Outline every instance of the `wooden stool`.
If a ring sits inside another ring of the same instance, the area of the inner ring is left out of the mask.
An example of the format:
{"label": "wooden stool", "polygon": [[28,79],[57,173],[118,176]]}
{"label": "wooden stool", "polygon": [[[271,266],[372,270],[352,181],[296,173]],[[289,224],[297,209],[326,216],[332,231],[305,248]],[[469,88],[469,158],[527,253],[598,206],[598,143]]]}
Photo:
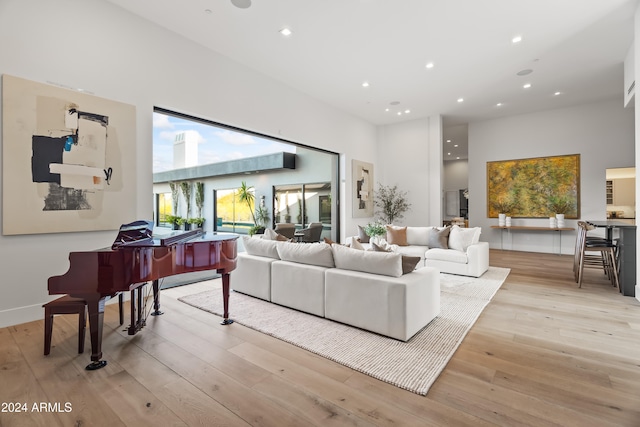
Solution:
{"label": "wooden stool", "polygon": [[78,314],[78,353],[84,353],[84,347],[86,324],[86,304],[85,300],[66,295],[43,305],[45,312],[44,347],[44,355],[50,354],[53,324],[53,316],[57,314]]}

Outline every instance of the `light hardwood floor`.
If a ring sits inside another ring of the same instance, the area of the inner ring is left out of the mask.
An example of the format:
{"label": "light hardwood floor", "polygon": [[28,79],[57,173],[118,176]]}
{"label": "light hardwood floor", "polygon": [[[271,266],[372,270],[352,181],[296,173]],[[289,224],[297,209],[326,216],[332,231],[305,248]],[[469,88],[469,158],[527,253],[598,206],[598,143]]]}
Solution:
{"label": "light hardwood floor", "polygon": [[[240,325],[220,326],[220,318],[178,302],[177,297],[212,287],[210,282],[162,290],[163,316],[149,318],[148,325],[136,336],[129,336],[118,323],[116,305],[109,305],[106,310],[103,349],[108,365],[102,370],[89,372],[84,369],[91,353],[88,338],[85,354],[77,355],[77,317],[69,315],[55,317],[52,354],[43,357],[43,320],[0,329],[0,401],[6,411],[11,403],[26,403],[28,412],[0,412],[0,426],[279,426],[584,426],[640,426],[640,301],[620,295],[597,270],[588,271],[583,288],[579,290],[572,277],[572,256],[491,250],[491,265],[512,268],[509,277],[480,317],[426,397],[407,392]],[[34,412],[33,404],[60,404],[61,412]],[[63,412],[67,401],[71,411]]]}

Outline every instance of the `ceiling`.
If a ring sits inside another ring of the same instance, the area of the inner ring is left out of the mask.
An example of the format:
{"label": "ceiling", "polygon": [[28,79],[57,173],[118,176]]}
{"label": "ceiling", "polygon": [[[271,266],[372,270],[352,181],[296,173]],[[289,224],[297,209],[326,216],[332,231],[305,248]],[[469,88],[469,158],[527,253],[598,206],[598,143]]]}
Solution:
{"label": "ceiling", "polygon": [[[443,116],[445,126],[444,137],[458,143],[459,152],[445,146],[445,156],[467,158],[466,124],[470,122],[575,105],[615,97],[623,98],[623,61],[633,40],[633,16],[639,0],[308,0],[232,0],[236,4],[251,4],[246,8],[235,7],[231,0],[106,0],[339,109],[377,125],[391,124],[438,114]],[[285,26],[293,32],[288,37],[279,33]],[[516,35],[523,38],[518,44],[511,41]]]}

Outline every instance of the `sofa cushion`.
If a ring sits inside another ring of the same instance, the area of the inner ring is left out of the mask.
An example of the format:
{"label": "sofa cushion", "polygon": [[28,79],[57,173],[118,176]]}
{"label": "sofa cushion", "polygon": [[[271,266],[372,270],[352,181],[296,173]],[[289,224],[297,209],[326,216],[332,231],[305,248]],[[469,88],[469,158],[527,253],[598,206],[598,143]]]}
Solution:
{"label": "sofa cushion", "polygon": [[428,246],[409,245],[411,246],[394,246],[393,251],[402,254],[400,255],[414,256],[418,256],[424,259],[425,253],[429,248]]}
{"label": "sofa cushion", "polygon": [[433,226],[429,231],[428,244],[429,248],[435,248],[448,249],[448,242],[451,229],[450,227],[446,227],[443,229],[439,229]]}
{"label": "sofa cushion", "polygon": [[407,239],[407,244],[410,245],[428,246],[428,244],[431,227],[416,227],[408,226],[406,231]]}
{"label": "sofa cushion", "polygon": [[358,236],[360,240],[361,243],[369,243],[370,238],[371,237],[366,234],[365,230],[362,226],[358,225]]}
{"label": "sofa cushion", "polygon": [[[324,243],[291,243],[289,244],[281,244],[277,246],[278,255],[282,260],[326,267],[335,267],[331,246]],[[341,247],[341,245],[332,245],[337,246]]]}
{"label": "sofa cushion", "polygon": [[269,258],[280,259],[279,255],[277,250],[278,242],[274,240],[252,238],[248,236],[243,236],[243,244],[246,251],[249,255],[263,256]]}
{"label": "sofa cushion", "polygon": [[386,235],[386,239],[389,244],[394,244],[400,246],[408,246],[407,239],[407,227],[401,227],[390,225],[386,226],[387,231]]}
{"label": "sofa cushion", "polygon": [[437,249],[430,249],[426,252],[425,256],[426,260],[434,260],[452,262],[466,264],[468,260],[466,252],[456,250],[446,249]]}
{"label": "sofa cushion", "polygon": [[402,277],[402,255],[395,253],[367,251],[361,251],[337,245],[332,245],[333,257],[336,267],[341,269],[364,272],[389,276],[394,277]]}
{"label": "sofa cushion", "polygon": [[467,228],[462,228],[456,225],[451,228],[451,231],[449,237],[448,245],[450,249],[454,249],[460,251],[465,252],[469,246],[473,244],[478,243],[481,231],[481,227]]}

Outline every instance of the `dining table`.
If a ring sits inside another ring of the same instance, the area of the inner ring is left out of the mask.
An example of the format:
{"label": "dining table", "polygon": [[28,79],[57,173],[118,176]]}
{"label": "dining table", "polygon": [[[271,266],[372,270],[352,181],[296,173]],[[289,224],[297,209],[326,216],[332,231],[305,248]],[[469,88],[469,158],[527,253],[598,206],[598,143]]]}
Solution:
{"label": "dining table", "polygon": [[[636,275],[636,229],[635,220],[608,219],[610,220],[587,220],[586,222],[596,227],[605,229],[605,237],[610,244],[616,243],[617,247],[617,257],[619,269],[619,274],[620,292],[625,296],[630,296],[635,297]],[[618,237],[614,236],[616,229]]]}

